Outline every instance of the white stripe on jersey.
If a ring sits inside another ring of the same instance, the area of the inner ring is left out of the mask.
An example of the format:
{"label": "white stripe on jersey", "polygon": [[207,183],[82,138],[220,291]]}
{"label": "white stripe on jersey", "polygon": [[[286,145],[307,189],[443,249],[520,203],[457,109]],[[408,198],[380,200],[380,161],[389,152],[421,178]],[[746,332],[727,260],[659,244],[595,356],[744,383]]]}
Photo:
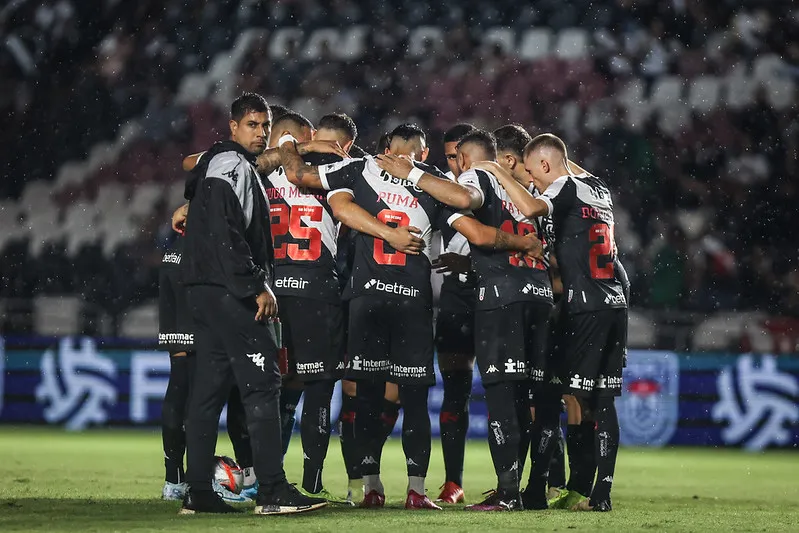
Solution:
{"label": "white stripe on jersey", "polygon": [[[481,169],[489,178],[489,182],[495,194],[502,202],[508,206],[507,210],[517,222],[524,222],[531,223],[532,221],[525,217],[512,201],[510,197],[494,175],[490,172]],[[464,185],[468,185],[473,187],[482,193],[482,189],[479,183],[479,178],[475,170],[471,169],[461,174],[458,178],[458,182]]]}
{"label": "white stripe on jersey", "polygon": [[298,206],[313,207],[319,207],[322,213],[322,217],[321,221],[313,221],[308,218],[308,215],[301,215],[302,222],[308,227],[316,228],[321,234],[322,242],[329,252],[335,261],[337,253],[337,221],[332,217],[328,211],[315,196],[303,193],[300,188],[295,185],[288,180],[284,172],[280,172],[276,170],[269,175],[268,179],[276,189],[284,191],[283,200],[293,209]]}

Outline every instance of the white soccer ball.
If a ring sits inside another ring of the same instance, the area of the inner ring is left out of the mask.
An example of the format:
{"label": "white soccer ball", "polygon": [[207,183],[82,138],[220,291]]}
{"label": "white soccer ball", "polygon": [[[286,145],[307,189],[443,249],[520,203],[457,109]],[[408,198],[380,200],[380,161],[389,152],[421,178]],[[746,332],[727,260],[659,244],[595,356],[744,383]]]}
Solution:
{"label": "white soccer ball", "polygon": [[215,456],[214,479],[222,486],[233,493],[238,494],[242,491],[244,482],[244,474],[242,469],[232,458],[225,456]]}

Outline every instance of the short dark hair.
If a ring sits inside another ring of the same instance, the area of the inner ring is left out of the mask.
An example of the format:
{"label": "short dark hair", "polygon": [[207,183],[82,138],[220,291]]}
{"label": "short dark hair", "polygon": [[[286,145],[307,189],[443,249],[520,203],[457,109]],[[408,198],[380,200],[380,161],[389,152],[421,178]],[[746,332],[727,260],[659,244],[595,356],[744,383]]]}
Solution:
{"label": "short dark hair", "polygon": [[484,150],[487,157],[492,160],[496,159],[497,153],[497,146],[496,141],[492,133],[478,129],[464,136],[458,143],[457,148],[460,150],[465,144],[475,144]]}
{"label": "short dark hair", "polygon": [[389,135],[389,143],[395,138],[400,138],[407,141],[417,137],[421,138],[426,144],[426,135],[423,129],[418,125],[411,123],[404,123],[394,128]]}
{"label": "short dark hair", "polygon": [[345,114],[341,113],[332,113],[322,117],[319,122],[318,127],[320,129],[324,128],[339,131],[345,133],[350,139],[355,140],[358,134],[357,127],[352,118]]}
{"label": "short dark hair", "polygon": [[376,146],[376,155],[384,154],[387,148],[389,147],[391,138],[391,132],[387,132],[382,134],[378,140]]}
{"label": "short dark hair", "polygon": [[532,136],[519,124],[510,124],[497,129],[493,132],[496,140],[498,152],[510,152],[520,158],[523,156],[524,150],[527,144],[532,140]]}
{"label": "short dark hair", "polygon": [[296,112],[288,112],[277,119],[273,119],[273,123],[272,128],[277,129],[282,125],[290,123],[300,128],[306,127],[312,129],[313,129],[313,125],[311,121],[304,116]]}
{"label": "short dark hair", "polygon": [[565,159],[567,156],[567,148],[565,143],[562,139],[555,135],[550,133],[545,133],[537,136],[530,141],[525,147],[523,155],[525,158],[536,150],[542,147],[552,148],[562,153]]}
{"label": "short dark hair", "polygon": [[451,127],[445,131],[443,139],[444,143],[457,142],[461,140],[464,136],[477,130],[475,126],[469,123],[460,123]]}
{"label": "short dark hair", "polygon": [[269,107],[273,117],[273,121],[278,119],[284,115],[293,112],[290,108],[280,104],[270,104]]}
{"label": "short dark hair", "polygon": [[269,107],[264,97],[256,93],[249,92],[245,92],[232,102],[230,112],[230,118],[238,123],[246,115],[252,112],[261,113],[265,113],[269,112]]}

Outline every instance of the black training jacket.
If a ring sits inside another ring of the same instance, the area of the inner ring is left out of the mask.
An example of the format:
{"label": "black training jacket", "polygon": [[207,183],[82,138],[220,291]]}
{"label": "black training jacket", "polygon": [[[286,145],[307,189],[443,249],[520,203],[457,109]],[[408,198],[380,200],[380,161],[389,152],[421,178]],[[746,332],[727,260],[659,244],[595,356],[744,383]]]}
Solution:
{"label": "black training jacket", "polygon": [[235,297],[244,298],[256,295],[271,287],[274,269],[269,210],[269,203],[254,166],[255,158],[236,142],[226,141],[214,145],[202,158],[187,180],[185,195],[190,202],[181,268],[181,279],[185,285],[217,285],[226,287]]}

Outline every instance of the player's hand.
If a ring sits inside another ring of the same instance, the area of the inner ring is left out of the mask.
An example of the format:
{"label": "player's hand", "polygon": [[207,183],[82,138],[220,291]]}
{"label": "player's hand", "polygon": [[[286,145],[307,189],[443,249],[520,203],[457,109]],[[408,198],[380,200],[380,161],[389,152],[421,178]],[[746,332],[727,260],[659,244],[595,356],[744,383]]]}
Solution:
{"label": "player's hand", "polygon": [[450,252],[442,254],[432,262],[432,266],[436,271],[438,273],[447,273],[466,274],[471,271],[471,262],[468,256]]}
{"label": "player's hand", "polygon": [[184,235],[185,233],[185,227],[188,211],[189,205],[190,204],[186,203],[175,210],[172,216],[172,229],[179,234]]}
{"label": "player's hand", "polygon": [[494,161],[478,161],[472,163],[470,169],[477,169],[487,171],[495,175],[497,171],[501,171],[502,167],[498,163]]}
{"label": "player's hand", "polygon": [[544,260],[543,249],[543,244],[537,237],[537,236],[531,233],[526,235],[523,237],[527,243],[527,245],[522,251],[526,257],[536,260]]}
{"label": "player's hand", "polygon": [[298,145],[298,150],[301,156],[310,152],[317,153],[324,153],[337,155],[343,158],[349,158],[348,152],[343,149],[337,141],[313,140]]}
{"label": "player's hand", "polygon": [[409,158],[390,154],[381,154],[376,157],[377,165],[383,170],[394,176],[402,179],[406,179],[414,167],[413,163]]}
{"label": "player's hand", "polygon": [[274,295],[269,291],[265,291],[256,296],[256,302],[258,309],[255,316],[255,320],[260,322],[268,318],[277,316],[278,307]]}
{"label": "player's hand", "polygon": [[423,250],[425,245],[423,240],[417,235],[422,233],[419,228],[412,226],[401,226],[403,227],[392,228],[385,241],[397,251],[411,255],[418,255]]}

